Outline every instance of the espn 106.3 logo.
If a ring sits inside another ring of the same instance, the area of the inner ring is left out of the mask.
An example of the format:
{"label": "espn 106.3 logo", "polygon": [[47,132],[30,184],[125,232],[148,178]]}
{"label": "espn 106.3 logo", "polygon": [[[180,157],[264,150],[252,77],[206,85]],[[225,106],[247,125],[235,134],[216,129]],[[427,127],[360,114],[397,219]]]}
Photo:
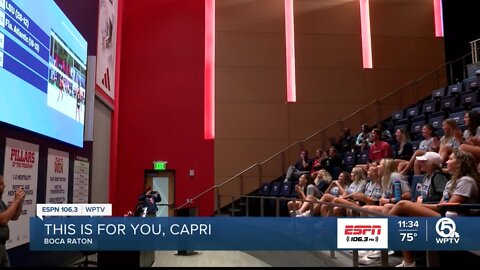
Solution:
{"label": "espn 106.3 logo", "polygon": [[340,249],[374,249],[384,249],[388,248],[388,219],[384,218],[341,218],[337,220],[337,248]]}

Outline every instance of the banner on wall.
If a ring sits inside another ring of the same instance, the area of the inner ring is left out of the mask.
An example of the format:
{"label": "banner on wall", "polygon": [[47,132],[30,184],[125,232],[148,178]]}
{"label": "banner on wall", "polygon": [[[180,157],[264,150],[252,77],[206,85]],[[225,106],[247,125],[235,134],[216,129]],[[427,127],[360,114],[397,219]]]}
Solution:
{"label": "banner on wall", "polygon": [[88,203],[89,193],[89,164],[88,159],[81,157],[77,157],[74,161],[73,197],[73,203]]}
{"label": "banner on wall", "polygon": [[118,4],[118,0],[100,0],[98,31],[97,54],[96,83],[107,95],[114,99],[115,87],[115,74],[116,52],[117,22]]}
{"label": "banner on wall", "polygon": [[35,211],[37,192],[38,166],[39,152],[39,146],[37,145],[9,138],[6,141],[4,168],[4,181],[6,186],[3,194],[2,199],[8,206],[13,200],[18,187],[23,186],[26,194],[22,213],[18,220],[9,223],[10,237],[6,244],[7,249],[28,243],[30,238],[29,233],[29,218],[35,215]]}
{"label": "banner on wall", "polygon": [[52,204],[60,204],[67,203],[68,191],[69,153],[48,148],[48,153],[47,175],[46,184],[46,196],[45,202]]}

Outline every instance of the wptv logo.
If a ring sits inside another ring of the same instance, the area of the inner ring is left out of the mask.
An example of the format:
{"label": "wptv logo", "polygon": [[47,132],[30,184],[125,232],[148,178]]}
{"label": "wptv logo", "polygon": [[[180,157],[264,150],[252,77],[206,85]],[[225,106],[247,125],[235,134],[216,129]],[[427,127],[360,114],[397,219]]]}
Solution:
{"label": "wptv logo", "polygon": [[456,223],[450,218],[446,217],[438,220],[435,226],[436,233],[441,237],[436,237],[435,240],[437,244],[458,244],[460,241],[460,236],[458,232],[456,232]]}
{"label": "wptv logo", "polygon": [[388,219],[384,218],[341,218],[337,220],[337,249],[384,249],[388,248]]}

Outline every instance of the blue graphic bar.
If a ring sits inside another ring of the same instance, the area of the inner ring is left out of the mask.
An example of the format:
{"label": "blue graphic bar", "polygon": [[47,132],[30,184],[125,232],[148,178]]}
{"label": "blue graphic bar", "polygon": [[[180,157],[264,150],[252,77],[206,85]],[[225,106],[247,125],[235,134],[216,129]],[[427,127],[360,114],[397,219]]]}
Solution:
{"label": "blue graphic bar", "polygon": [[192,250],[326,250],[343,249],[379,249],[384,239],[389,243],[384,248],[396,250],[480,250],[479,217],[435,218],[405,218],[395,217],[379,219],[370,218],[349,218],[341,222],[335,218],[269,218],[265,217],[231,218],[210,217],[206,218],[150,218],[126,217],[45,217],[43,221],[33,216],[30,221],[30,246],[32,250]]}
{"label": "blue graphic bar", "polygon": [[6,54],[4,54],[3,68],[8,71],[30,84],[41,91],[47,94],[48,87],[48,83],[46,78],[42,77],[31,70],[10,56]]}
{"label": "blue graphic bar", "polygon": [[49,48],[50,39],[48,34],[43,31],[28,15],[15,4],[11,0],[6,0],[5,7],[5,13],[14,20],[18,23],[18,25],[24,28],[44,46],[47,48]]}
{"label": "blue graphic bar", "polygon": [[29,33],[19,26],[17,22],[7,17],[5,19],[5,30],[19,40],[24,44],[30,49],[37,54],[46,61],[48,61],[49,51],[48,47],[41,45],[37,39]]}
{"label": "blue graphic bar", "polygon": [[5,36],[4,45],[4,49],[6,53],[10,54],[10,55],[26,65],[42,76],[46,79],[48,78],[48,68],[47,64],[43,63],[28,52],[24,48],[20,46],[12,40],[7,36]]}
{"label": "blue graphic bar", "polygon": [[185,249],[208,250],[327,250],[335,246],[335,235],[331,232],[336,226],[336,219],[330,219],[262,218],[166,218],[114,217],[107,218],[99,217],[95,218],[83,217],[45,217],[43,221],[33,216],[30,220],[30,250],[168,250]]}

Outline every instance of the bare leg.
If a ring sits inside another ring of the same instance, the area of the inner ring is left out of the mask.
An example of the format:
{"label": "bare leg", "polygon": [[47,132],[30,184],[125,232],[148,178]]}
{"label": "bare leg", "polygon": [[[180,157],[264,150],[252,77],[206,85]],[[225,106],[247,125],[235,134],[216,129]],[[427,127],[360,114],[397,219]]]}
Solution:
{"label": "bare leg", "polygon": [[401,216],[417,216],[424,217],[422,216],[429,217],[440,217],[439,213],[435,211],[423,206],[420,204],[406,200],[402,200],[393,206],[393,208],[388,212],[390,215]]}
{"label": "bare leg", "polygon": [[333,215],[338,217],[341,216],[346,216],[346,209],[339,207],[337,207],[337,206],[333,208]]}
{"label": "bare leg", "polygon": [[425,151],[421,150],[416,150],[418,151],[415,151],[408,163],[406,167],[401,171],[400,172],[401,174],[406,175],[411,170],[413,166],[417,156],[419,156],[424,155]]}
{"label": "bare leg", "polygon": [[403,260],[407,263],[409,263],[410,264],[414,262],[414,260],[413,255],[411,251],[402,251]]}
{"label": "bare leg", "polygon": [[394,206],[394,204],[392,204],[388,203],[388,204],[383,205],[382,209],[382,213],[384,214],[388,214],[390,211]]}
{"label": "bare leg", "polygon": [[[324,194],[320,200],[320,202],[331,202],[335,199],[338,198],[330,194]],[[320,210],[321,216],[327,216],[329,211],[329,208],[332,206],[322,204]]]}
{"label": "bare leg", "polygon": [[[300,209],[299,208],[299,212],[303,213],[304,212],[308,210],[312,210],[313,204],[312,202],[303,202]],[[306,200],[311,201],[317,201],[317,198],[311,195],[307,195]]]}

